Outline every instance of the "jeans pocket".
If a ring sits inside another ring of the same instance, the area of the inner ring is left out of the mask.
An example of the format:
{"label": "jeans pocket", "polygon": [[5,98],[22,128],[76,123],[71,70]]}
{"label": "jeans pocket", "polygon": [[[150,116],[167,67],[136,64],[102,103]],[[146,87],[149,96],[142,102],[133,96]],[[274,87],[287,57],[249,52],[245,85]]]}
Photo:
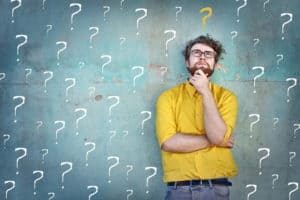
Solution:
{"label": "jeans pocket", "polygon": [[229,186],[215,186],[213,187],[215,195],[218,197],[228,197],[228,199],[230,194],[230,190]]}

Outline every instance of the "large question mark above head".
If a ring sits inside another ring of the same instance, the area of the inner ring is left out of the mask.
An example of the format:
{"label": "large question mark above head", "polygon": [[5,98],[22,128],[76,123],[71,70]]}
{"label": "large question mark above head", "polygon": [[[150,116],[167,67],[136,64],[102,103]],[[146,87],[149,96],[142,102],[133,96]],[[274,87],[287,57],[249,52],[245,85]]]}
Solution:
{"label": "large question mark above head", "polygon": [[43,151],[42,158],[42,163],[44,163],[45,157],[48,153],[50,151],[47,149],[41,149],[42,153]]}
{"label": "large question mark above head", "polygon": [[133,190],[132,189],[128,189],[125,191],[129,194],[127,194],[127,198],[125,199],[129,200],[129,197],[133,195]]}
{"label": "large question mark above head", "polygon": [[296,140],[296,133],[298,129],[299,131],[300,127],[300,124],[293,124],[294,128],[294,137]]}
{"label": "large question mark above head", "polygon": [[76,11],[72,13],[71,18],[71,30],[73,30],[74,29],[72,25],[73,25],[73,17],[81,11],[82,5],[79,3],[70,3],[69,8],[70,6],[70,8],[75,6],[76,8],[77,6],[77,10]]}
{"label": "large question mark above head", "polygon": [[253,85],[254,89],[253,93],[256,93],[255,87],[256,85],[256,79],[264,75],[264,67],[262,66],[256,66],[252,67],[252,70],[256,70],[259,69],[261,71],[260,74],[256,75],[254,78],[254,80]]}
{"label": "large question mark above head", "polygon": [[147,9],[143,8],[138,8],[134,11],[136,12],[140,12],[141,10],[144,14],[140,17],[138,18],[136,22],[136,26],[137,30],[136,35],[139,35],[139,30],[138,32],[139,28],[139,24],[140,20],[144,19],[147,15]]}
{"label": "large question mark above head", "polygon": [[101,55],[101,59],[106,59],[108,60],[104,63],[103,64],[101,68],[102,78],[103,79],[104,79],[103,72],[104,74],[103,70],[104,72],[104,67],[112,62],[112,56],[110,55]]}
{"label": "large question mark above head", "polygon": [[6,134],[4,134],[3,137],[5,138],[3,142],[4,150],[6,148],[6,144],[9,139],[10,139],[10,135]]}
{"label": "large question mark above head", "polygon": [[62,173],[61,178],[62,187],[60,188],[64,189],[64,179],[65,175],[71,171],[73,167],[73,163],[71,162],[61,162],[60,166],[68,165],[70,167],[66,168],[68,169],[66,170]]}
{"label": "large question mark above head", "polygon": [[205,30],[206,20],[212,16],[213,11],[211,7],[204,7],[199,10],[200,13],[207,12],[207,14],[203,17],[201,22],[203,26],[203,30]]}
{"label": "large question mark above head", "polygon": [[55,198],[55,193],[53,192],[49,192],[48,195],[50,196],[48,200],[51,200]]}
{"label": "large question mark above head", "polygon": [[5,199],[8,199],[8,192],[14,189],[16,184],[15,185],[15,181],[13,180],[8,180],[4,181],[5,186],[7,184],[11,184],[12,186],[6,190],[5,191]]}
{"label": "large question mark above head", "polygon": [[44,84],[44,92],[47,93],[47,82],[53,78],[53,72],[51,71],[44,71],[43,73],[44,75],[47,74],[49,75],[48,78],[45,79]]}
{"label": "large question mark above head", "polygon": [[249,194],[248,192],[247,199],[248,200],[249,200],[250,196],[256,192],[257,190],[257,185],[253,184],[247,184],[245,188],[247,188],[252,187],[253,189]]}
{"label": "large question mark above head", "polygon": [[237,31],[231,31],[231,34],[232,38],[231,36],[232,42],[234,38],[237,37],[238,33]]}
{"label": "large question mark above head", "polygon": [[168,56],[168,43],[176,38],[176,30],[166,30],[165,29],[164,34],[171,33],[172,35],[173,36],[169,38],[165,43],[165,50],[166,54],[164,55]]}
{"label": "large question mark above head", "polygon": [[13,100],[20,99],[21,99],[21,103],[16,106],[15,106],[14,111],[15,121],[14,119],[15,124],[17,121],[16,117],[17,113],[17,109],[23,105],[25,104],[26,98],[23,96],[15,96],[14,95]]}
{"label": "large question mark above head", "polygon": [[54,26],[50,25],[46,25],[47,29],[46,30],[46,35],[48,38],[48,34],[51,29],[52,31],[52,27]]}
{"label": "large question mark above head", "polygon": [[28,76],[32,73],[32,69],[30,68],[26,68],[25,71],[25,82],[28,83]]}
{"label": "large question mark above head", "polygon": [[11,12],[12,14],[12,18],[11,22],[14,23],[14,13],[17,8],[21,7],[22,3],[22,1],[20,0],[12,0],[9,2],[18,2],[18,4],[14,7],[13,8]]}
{"label": "large question mark above head", "polygon": [[114,104],[112,104],[109,108],[109,119],[110,117],[109,121],[111,123],[112,108],[116,106],[120,103],[120,97],[118,96],[108,96],[108,99],[115,99],[116,100]]}
{"label": "large question mark above head", "polygon": [[263,5],[264,11],[265,13],[265,10],[266,4],[270,2],[270,0],[266,0]]}
{"label": "large question mark above head", "polygon": [[104,17],[104,21],[106,21],[106,15],[110,10],[110,6],[103,6],[103,9],[105,9],[103,16]]}
{"label": "large question mark above head", "polygon": [[34,195],[36,195],[36,186],[37,182],[43,178],[44,176],[44,172],[40,170],[35,170],[37,171],[33,171],[33,175],[38,173],[41,175],[35,179],[34,182],[33,186],[34,190]]}
{"label": "large question mark above head", "polygon": [[58,120],[53,123],[55,124],[61,124],[61,125],[56,131],[56,135],[55,136],[56,140],[56,144],[58,144],[58,133],[65,128],[65,121]]}
{"label": "large question mark above head", "polygon": [[[260,114],[257,114],[253,113],[255,114],[250,114],[248,115],[249,119],[251,117],[256,117],[256,120],[252,122],[251,121],[250,128],[250,133],[254,132],[253,131],[253,125],[260,121]],[[251,133],[250,138],[252,138],[253,137]]]}
{"label": "large question mark above head", "polygon": [[71,81],[71,83],[66,89],[65,94],[66,102],[69,102],[70,101],[68,97],[68,93],[69,89],[75,86],[76,84],[76,79],[74,78],[65,78],[65,82],[67,82]]}
{"label": "large question mark above head", "polygon": [[77,129],[76,135],[79,135],[78,127],[79,121],[86,117],[87,115],[87,109],[83,108],[77,108],[76,107],[75,112],[78,112],[79,111],[83,113],[82,116],[79,117],[76,121],[76,131]]}
{"label": "large question mark above head", "polygon": [[95,150],[96,146],[96,143],[90,142],[86,142],[85,145],[86,146],[90,145],[91,147],[86,153],[85,159],[86,161],[86,166],[88,166],[88,157],[89,153],[90,153]]}
{"label": "large question mark above head", "polygon": [[279,175],[277,174],[272,174],[272,177],[274,177],[272,181],[272,189],[276,188],[275,187],[275,180],[276,182],[279,178]]}
{"label": "large question mark above head", "polygon": [[[285,31],[284,28],[286,25],[286,24],[290,23],[293,19],[293,14],[291,13],[281,13],[280,17],[281,15],[281,17],[286,16],[288,16],[290,18],[282,24],[282,33],[283,35]],[[282,35],[282,40],[284,40],[284,38]]]}
{"label": "large question mark above head", "polygon": [[259,164],[259,175],[262,175],[262,170],[261,172],[262,165],[261,167],[262,163],[262,159],[263,160],[269,157],[270,155],[270,149],[268,148],[260,148],[259,147],[258,152],[265,151],[266,153],[261,159],[260,157]]}
{"label": "large question mark above head", "polygon": [[238,16],[237,22],[241,21],[239,19],[240,8],[241,9],[247,6],[247,0],[243,0],[244,2],[242,5],[237,8],[237,18]]}
{"label": "large question mark above head", "polygon": [[63,51],[67,48],[67,42],[63,41],[58,41],[57,40],[56,45],[62,45],[63,47],[58,50],[57,53],[57,61],[58,61],[57,65],[59,66],[60,65],[59,61],[60,59],[60,53]]}
{"label": "large question mark above head", "polygon": [[133,93],[137,92],[135,91],[136,83],[136,79],[144,74],[144,67],[140,66],[134,66],[130,69],[132,70],[136,70],[136,69],[140,70],[140,73],[135,76],[133,80],[133,89],[134,87]]}
{"label": "large question mark above head", "polygon": [[95,191],[93,193],[89,194],[88,199],[89,200],[91,200],[92,197],[98,193],[99,187],[95,185],[89,185],[88,187],[87,185],[87,190],[94,189]]}
{"label": "large question mark above head", "polygon": [[44,124],[42,123],[44,122],[40,121],[35,122],[37,123],[37,134],[40,134],[40,127]]}
{"label": "large question mark above head", "polygon": [[294,78],[290,77],[292,78],[287,78],[286,81],[289,82],[289,81],[293,81],[293,84],[288,87],[287,92],[287,98],[288,96],[287,102],[290,102],[289,96],[291,95],[289,95],[290,89],[291,89],[297,85],[297,80],[298,79]]}
{"label": "large question mark above head", "polygon": [[92,29],[94,31],[91,35],[89,39],[90,44],[90,48],[93,48],[92,43],[93,36],[94,38],[99,32],[99,27],[89,27],[90,32]]}
{"label": "large question mark above head", "polygon": [[[17,50],[17,56],[19,56],[19,51],[20,47],[21,47],[27,43],[28,41],[28,36],[24,34],[18,34],[17,36],[16,34],[16,39],[20,38],[20,37],[24,39],[24,41],[19,44],[18,43]],[[17,62],[21,61],[19,60],[21,59],[17,58]]]}
{"label": "large question mark above head", "polygon": [[[150,178],[154,177],[157,173],[157,167],[145,167],[145,170],[151,170],[154,172],[146,178],[146,187],[149,187],[149,182]],[[149,193],[148,189],[146,192],[147,193]]]}
{"label": "large question mark above head", "polygon": [[287,200],[291,200],[291,197],[292,193],[293,193],[299,189],[299,183],[297,182],[290,182],[289,181],[288,186],[293,185],[295,186],[295,188],[289,192],[289,199]]}
{"label": "large question mark above head", "polygon": [[148,120],[152,119],[151,118],[152,113],[149,111],[141,111],[140,114],[147,114],[148,116],[143,120],[141,124],[142,128],[142,132],[143,130],[142,135],[144,135],[144,123]]}
{"label": "large question mark above head", "polygon": [[182,11],[182,7],[180,6],[176,6],[175,9],[177,10],[176,13],[176,21],[178,21],[177,16],[178,18],[178,14]]}
{"label": "large question mark above head", "polygon": [[24,153],[16,159],[16,167],[17,171],[16,173],[18,176],[19,172],[18,169],[19,171],[19,160],[25,157],[26,157],[27,153],[27,148],[17,147],[19,148],[15,148],[15,152],[20,151],[22,151]]}
{"label": "large question mark above head", "polygon": [[133,169],[133,165],[126,165],[126,168],[130,168],[127,170],[126,176],[127,174],[127,180],[128,182],[129,171],[130,173]]}
{"label": "large question mark above head", "polygon": [[296,156],[296,152],[289,152],[289,157],[290,155],[289,160],[289,167],[292,167],[292,161]]}
{"label": "large question mark above head", "polygon": [[110,166],[109,169],[108,174],[109,178],[108,183],[109,183],[113,182],[110,180],[111,174],[111,169],[115,167],[119,164],[119,157],[117,156],[108,156],[107,159],[108,160],[114,159],[115,161],[115,163]]}

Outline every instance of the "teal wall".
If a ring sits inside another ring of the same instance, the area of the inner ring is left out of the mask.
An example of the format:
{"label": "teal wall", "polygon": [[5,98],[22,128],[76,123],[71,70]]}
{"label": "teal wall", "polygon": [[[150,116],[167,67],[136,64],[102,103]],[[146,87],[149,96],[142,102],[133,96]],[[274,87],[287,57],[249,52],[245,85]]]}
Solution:
{"label": "teal wall", "polygon": [[[248,1],[192,0],[188,1],[178,0],[142,0],[138,1],[92,0],[85,1],[33,0],[0,0],[0,132],[2,136],[0,147],[0,199],[163,199],[166,187],[162,182],[161,157],[155,134],[155,101],[161,92],[186,80],[187,76],[181,51],[187,41],[199,35],[208,33],[223,43],[227,52],[220,63],[224,70],[216,70],[212,81],[226,87],[235,92],[239,101],[239,116],[235,131],[236,141],[233,152],[239,167],[239,176],[233,178],[232,199],[284,199],[295,200],[300,198],[298,186],[300,179],[299,167],[300,163],[299,156],[300,151],[299,60],[300,39],[299,32],[299,1],[259,0]],[[205,7],[212,8],[212,15],[199,11]]]}

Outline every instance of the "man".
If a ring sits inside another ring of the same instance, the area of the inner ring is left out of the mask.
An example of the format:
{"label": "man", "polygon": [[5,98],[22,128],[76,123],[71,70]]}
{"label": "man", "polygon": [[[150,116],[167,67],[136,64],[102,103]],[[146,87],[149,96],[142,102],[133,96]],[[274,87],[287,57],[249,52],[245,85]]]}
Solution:
{"label": "man", "polygon": [[233,93],[226,89],[210,82],[209,78],[213,73],[222,53],[225,52],[221,43],[208,36],[199,36],[196,39],[189,41],[183,53],[185,57],[185,62],[189,75],[188,81],[172,88],[162,93],[159,97],[157,103],[157,108],[156,129],[158,141],[162,151],[162,161],[164,173],[164,180],[167,184],[167,189],[166,200],[229,200],[229,196],[231,183],[227,178],[237,175],[237,169],[231,152],[234,142],[232,134],[236,121],[238,106],[236,97]]}

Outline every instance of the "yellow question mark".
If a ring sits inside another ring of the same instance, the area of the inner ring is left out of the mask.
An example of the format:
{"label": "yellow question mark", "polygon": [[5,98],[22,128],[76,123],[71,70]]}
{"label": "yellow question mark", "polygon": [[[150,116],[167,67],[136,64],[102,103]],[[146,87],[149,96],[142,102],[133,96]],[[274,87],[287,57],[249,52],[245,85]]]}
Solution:
{"label": "yellow question mark", "polygon": [[210,17],[212,16],[212,8],[210,7],[204,7],[200,9],[200,13],[207,12],[209,13],[202,18],[202,23],[204,26],[203,25],[203,30],[205,30],[206,20]]}

